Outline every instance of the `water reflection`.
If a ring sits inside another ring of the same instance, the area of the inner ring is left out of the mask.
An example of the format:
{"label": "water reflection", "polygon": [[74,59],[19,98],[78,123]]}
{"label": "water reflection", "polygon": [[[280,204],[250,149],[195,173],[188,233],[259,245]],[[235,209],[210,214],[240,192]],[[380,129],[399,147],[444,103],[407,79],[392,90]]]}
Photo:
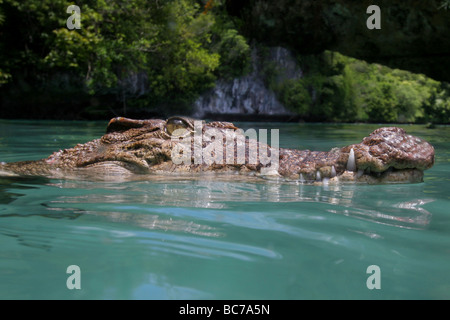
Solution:
{"label": "water reflection", "polygon": [[[31,177],[9,176],[0,176],[0,204],[8,204],[12,202],[16,199],[24,195],[24,193],[20,190],[28,189],[32,188],[37,189],[39,185],[47,183],[49,180],[45,178],[39,177]],[[13,189],[15,191],[9,191]]]}
{"label": "water reflection", "polygon": [[[178,180],[164,178],[153,181],[135,181],[120,183],[85,181],[51,180],[18,180],[14,177],[5,184],[6,177],[0,190],[0,199],[5,198],[2,203],[12,205],[0,210],[0,217],[23,216],[31,216],[36,215],[54,218],[75,218],[85,215],[100,217],[116,223],[122,223],[147,229],[177,231],[209,237],[217,237],[223,235],[211,222],[211,217],[204,211],[185,212],[169,210],[174,208],[212,209],[216,213],[229,210],[239,212],[254,208],[263,215],[260,220],[271,210],[282,212],[285,205],[291,203],[300,211],[305,203],[317,203],[315,211],[322,215],[329,213],[343,215],[404,228],[426,228],[430,223],[431,215],[425,206],[435,200],[424,192],[424,184],[386,185],[369,186],[363,185],[316,186],[258,179],[247,181],[235,178],[225,179],[202,178]],[[36,191],[40,209],[35,206],[22,203],[21,197],[28,197]],[[271,204],[269,210],[265,204]]]}
{"label": "water reflection", "polygon": [[[431,214],[425,207],[435,199],[425,197],[423,184],[385,185],[370,186],[364,185],[315,186],[275,181],[227,181],[207,179],[191,179],[182,181],[143,181],[120,184],[98,184],[90,182],[76,182],[60,181],[52,185],[62,188],[91,190],[82,195],[65,196],[61,199],[52,201],[54,206],[57,203],[84,203],[131,204],[136,205],[138,210],[128,206],[127,212],[139,213],[139,205],[227,210],[239,208],[239,204],[255,204],[260,211],[264,211],[264,203],[278,203],[281,212],[285,203],[318,203],[317,211],[325,210],[330,213],[339,214],[404,228],[424,228],[430,224]],[[114,216],[114,209],[103,214]],[[166,227],[170,222],[161,222],[161,228]],[[124,213],[120,212],[118,216],[125,220]],[[180,226],[180,222],[173,221],[173,225]],[[148,218],[147,224],[153,224],[152,219]],[[195,227],[201,230],[205,227]],[[324,208],[323,204],[329,205]]]}
{"label": "water reflection", "polygon": [[121,212],[112,212],[92,211],[86,213],[91,215],[103,217],[104,219],[112,222],[125,224],[131,226],[142,228],[149,230],[176,231],[180,231],[185,233],[208,237],[219,237],[223,235],[220,231],[219,233],[216,228],[207,225],[170,217],[166,218],[159,215],[146,214]]}

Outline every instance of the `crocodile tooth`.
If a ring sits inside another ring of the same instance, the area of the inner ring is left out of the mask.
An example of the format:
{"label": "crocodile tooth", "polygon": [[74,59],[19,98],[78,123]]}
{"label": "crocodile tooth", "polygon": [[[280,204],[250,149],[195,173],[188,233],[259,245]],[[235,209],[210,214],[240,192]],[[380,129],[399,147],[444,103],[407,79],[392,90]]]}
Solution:
{"label": "crocodile tooth", "polygon": [[350,151],[348,160],[347,165],[347,170],[350,171],[356,171],[356,162],[353,147]]}
{"label": "crocodile tooth", "polygon": [[321,181],[322,180],[321,177],[320,171],[317,171],[316,174],[316,181]]}
{"label": "crocodile tooth", "polygon": [[323,182],[323,185],[328,186],[329,184],[329,178],[324,178],[322,182]]}
{"label": "crocodile tooth", "polygon": [[302,173],[300,173],[299,181],[302,183],[306,182],[305,181],[304,177]]}
{"label": "crocodile tooth", "polygon": [[334,165],[333,165],[331,169],[331,176],[332,178],[336,176],[336,171]]}

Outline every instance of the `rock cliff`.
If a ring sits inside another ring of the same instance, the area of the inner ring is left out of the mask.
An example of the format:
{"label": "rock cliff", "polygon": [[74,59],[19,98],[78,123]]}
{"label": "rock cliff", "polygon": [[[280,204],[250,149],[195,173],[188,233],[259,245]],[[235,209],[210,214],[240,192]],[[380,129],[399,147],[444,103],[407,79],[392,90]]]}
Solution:
{"label": "rock cliff", "polygon": [[262,116],[277,115],[291,115],[277,99],[274,93],[265,84],[264,67],[268,65],[277,70],[278,80],[283,81],[287,79],[296,79],[302,76],[302,72],[298,66],[294,57],[289,50],[279,47],[271,47],[264,53],[253,47],[252,54],[252,72],[247,75],[229,80],[219,80],[214,88],[197,99],[194,105],[194,117],[203,118],[209,114],[220,115],[258,115]]}

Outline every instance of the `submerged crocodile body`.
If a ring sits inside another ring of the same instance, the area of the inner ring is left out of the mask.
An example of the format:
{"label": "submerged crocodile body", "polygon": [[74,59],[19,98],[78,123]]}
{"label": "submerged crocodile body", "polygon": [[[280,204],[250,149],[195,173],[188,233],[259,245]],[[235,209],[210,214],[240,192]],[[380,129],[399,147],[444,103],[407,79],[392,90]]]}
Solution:
{"label": "submerged crocodile body", "polygon": [[[119,117],[111,120],[108,125],[106,134],[100,138],[74,147],[56,152],[45,159],[34,161],[26,161],[0,164],[0,171],[4,174],[45,176],[52,178],[71,178],[91,176],[104,177],[115,179],[152,174],[174,175],[208,173],[237,173],[245,175],[262,175],[307,183],[397,183],[422,182],[423,172],[434,164],[434,148],[427,142],[417,137],[409,135],[401,128],[393,127],[379,128],[363,139],[361,143],[333,149],[327,152],[278,148],[245,137],[243,131],[228,122],[201,122],[181,117],[173,117],[166,120],[136,120]],[[262,150],[274,160],[271,164],[263,160],[260,154]],[[199,160],[198,149],[210,156]],[[212,139],[209,133],[212,129],[214,133]],[[180,142],[186,147],[180,149]],[[246,151],[239,153],[241,149]]]}

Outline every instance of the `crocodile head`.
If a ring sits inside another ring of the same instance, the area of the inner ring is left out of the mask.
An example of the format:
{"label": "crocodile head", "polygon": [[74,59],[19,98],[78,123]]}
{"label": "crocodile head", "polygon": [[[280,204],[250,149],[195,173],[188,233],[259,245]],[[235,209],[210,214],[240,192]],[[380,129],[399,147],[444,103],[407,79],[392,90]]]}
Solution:
{"label": "crocodile head", "polygon": [[[62,150],[53,154],[45,161],[49,164],[63,168],[79,168],[94,169],[98,172],[111,173],[117,172],[122,173],[128,172],[133,174],[160,173],[166,174],[173,173],[185,173],[203,171],[227,171],[236,167],[208,162],[194,161],[194,151],[189,159],[180,159],[182,152],[179,147],[184,141],[184,145],[189,144],[189,149],[195,149],[194,143],[199,144],[194,137],[195,131],[200,137],[200,147],[201,151],[216,139],[207,134],[213,132],[225,139],[231,135],[236,135],[238,129],[232,123],[224,122],[206,122],[183,117],[172,117],[166,120],[137,120],[119,117],[111,120],[107,127],[106,134],[99,139],[84,144],[80,144],[71,149]],[[188,150],[184,149],[184,158]]]}
{"label": "crocodile head", "polygon": [[420,138],[407,134],[404,129],[396,127],[379,128],[365,138],[361,143],[343,148],[342,152],[349,151],[349,157],[352,162],[352,149],[353,151],[354,164],[351,165],[357,173],[358,179],[364,182],[376,181],[391,182],[411,182],[422,181],[423,171],[432,167],[435,159],[435,155],[433,146]]}
{"label": "crocodile head", "polygon": [[154,173],[167,175],[172,174],[209,172],[222,173],[234,172],[249,175],[263,175],[308,183],[335,183],[346,182],[379,183],[422,182],[423,172],[434,164],[434,148],[427,142],[417,137],[409,135],[401,128],[393,127],[377,129],[360,143],[333,149],[327,152],[278,148],[259,141],[255,137],[247,138],[249,131],[244,132],[229,122],[205,122],[182,117],[172,117],[166,120],[136,120],[119,117],[110,121],[105,134],[100,138],[68,149],[57,151],[44,160],[2,164],[0,169],[18,174],[35,175],[52,175],[65,176],[69,172],[88,172],[104,175],[138,175]]}
{"label": "crocodile head", "polygon": [[434,149],[432,145],[417,137],[407,134],[403,129],[396,127],[384,127],[376,130],[363,139],[361,143],[351,145],[340,148],[334,148],[328,152],[304,151],[287,149],[280,151],[280,173],[295,178],[297,173],[300,180],[313,183],[322,182],[330,183],[349,182],[355,182],[375,184],[380,183],[395,183],[420,182],[423,178],[423,171],[432,167],[434,163]]}

